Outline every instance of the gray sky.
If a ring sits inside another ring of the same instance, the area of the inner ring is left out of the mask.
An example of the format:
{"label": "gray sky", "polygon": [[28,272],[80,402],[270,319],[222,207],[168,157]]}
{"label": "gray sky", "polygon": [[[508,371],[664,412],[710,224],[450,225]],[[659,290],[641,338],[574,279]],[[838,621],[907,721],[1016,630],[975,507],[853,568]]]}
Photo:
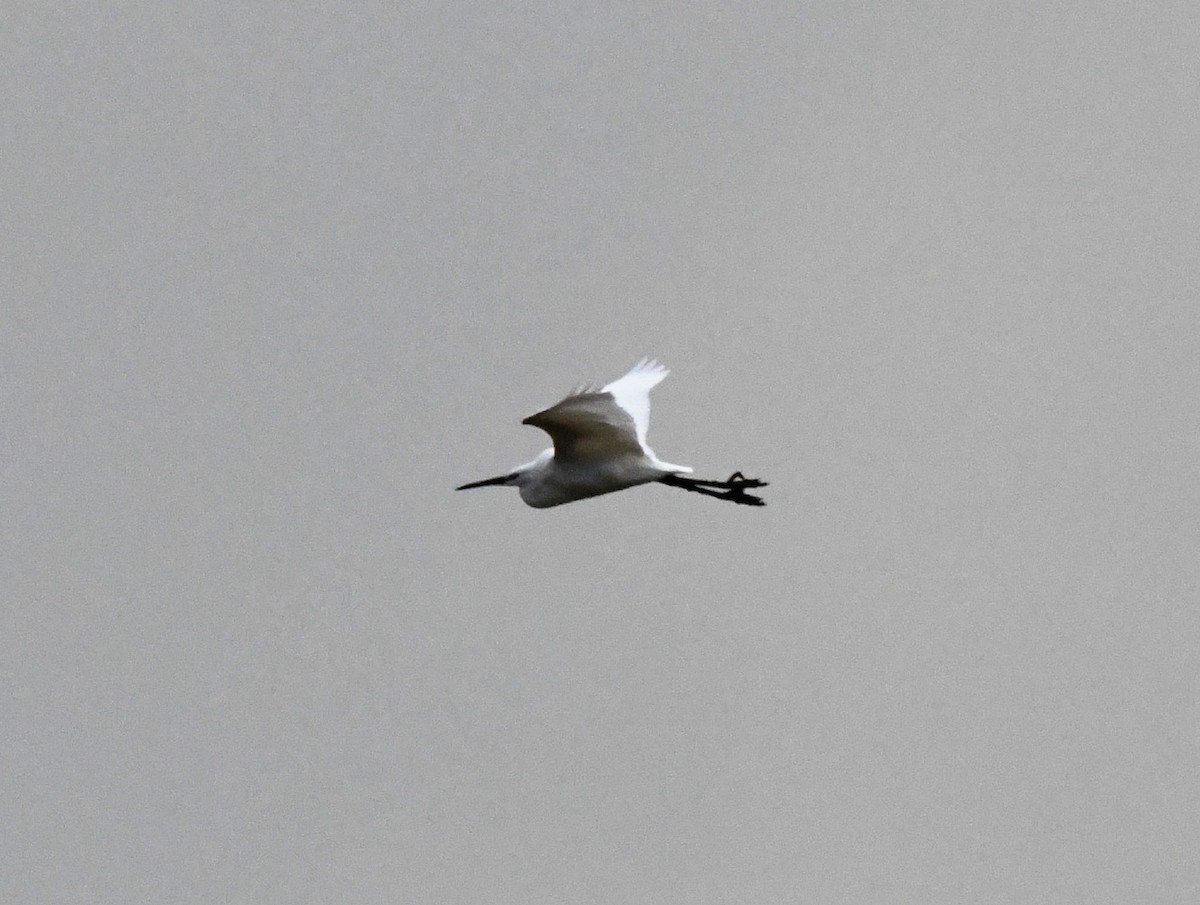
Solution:
{"label": "gray sky", "polygon": [[[1200,531],[1200,307],[1200,16],[1192,3],[1041,3],[1036,10],[981,4],[524,4],[519,12],[484,3],[158,6],[26,5],[5,15],[0,96],[5,113],[0,330],[3,454],[0,787],[0,898],[7,902],[718,903],[1196,902],[1200,894]],[[766,510],[749,510],[654,485],[542,512],[524,507],[511,489],[452,494],[454,484],[499,473],[546,445],[519,420],[584,379],[612,380],[645,354],[674,370],[655,394],[650,439],[661,456],[720,478],[736,468],[771,481]]]}

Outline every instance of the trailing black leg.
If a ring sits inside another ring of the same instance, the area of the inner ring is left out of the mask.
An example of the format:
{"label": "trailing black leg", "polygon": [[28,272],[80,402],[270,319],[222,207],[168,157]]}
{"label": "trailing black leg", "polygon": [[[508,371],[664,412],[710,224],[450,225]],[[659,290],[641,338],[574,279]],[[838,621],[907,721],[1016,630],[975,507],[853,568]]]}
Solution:
{"label": "trailing black leg", "polygon": [[758,488],[768,486],[767,482],[756,479],[746,479],[740,471],[734,473],[725,481],[717,481],[698,479],[672,474],[659,479],[660,483],[744,505],[762,506],[766,503],[762,498],[745,492],[747,488]]}

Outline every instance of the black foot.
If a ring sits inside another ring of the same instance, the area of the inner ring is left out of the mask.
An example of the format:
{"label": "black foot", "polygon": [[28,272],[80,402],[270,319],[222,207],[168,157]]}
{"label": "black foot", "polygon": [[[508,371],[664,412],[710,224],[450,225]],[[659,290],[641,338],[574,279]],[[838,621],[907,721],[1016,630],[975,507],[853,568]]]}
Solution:
{"label": "black foot", "polygon": [[696,479],[678,475],[667,475],[660,479],[661,483],[743,505],[764,506],[765,502],[762,498],[746,493],[747,488],[754,489],[768,486],[767,482],[756,479],[748,479],[739,471],[733,473],[727,481],[715,481]]}
{"label": "black foot", "polygon": [[768,483],[757,479],[746,479],[740,471],[735,471],[730,477],[726,483],[734,486],[738,488],[757,488],[769,486]]}

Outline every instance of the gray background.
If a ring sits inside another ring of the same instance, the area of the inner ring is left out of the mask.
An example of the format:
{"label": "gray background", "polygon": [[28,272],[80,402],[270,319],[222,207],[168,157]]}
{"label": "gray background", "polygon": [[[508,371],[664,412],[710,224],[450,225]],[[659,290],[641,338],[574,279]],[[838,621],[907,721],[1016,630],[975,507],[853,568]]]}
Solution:
{"label": "gray background", "polygon": [[[0,896],[5,902],[1192,903],[1200,900],[1200,635],[1197,540],[1200,371],[1200,13],[1186,3],[864,4],[418,4],[21,5],[3,25],[2,551]],[[720,478],[736,467],[771,480],[768,509],[754,511],[654,486],[541,512],[524,507],[512,490],[449,491],[533,457],[545,438],[517,422],[583,379],[614,379],[645,354],[674,370],[656,393],[650,438],[660,455]]]}

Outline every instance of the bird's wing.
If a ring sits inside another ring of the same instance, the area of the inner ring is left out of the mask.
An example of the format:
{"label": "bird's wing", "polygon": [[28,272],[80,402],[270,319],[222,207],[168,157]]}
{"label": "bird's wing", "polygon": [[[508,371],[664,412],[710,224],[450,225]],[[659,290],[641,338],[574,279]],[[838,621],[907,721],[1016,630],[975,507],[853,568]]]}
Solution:
{"label": "bird's wing", "polygon": [[641,446],[648,451],[647,436],[650,408],[649,391],[663,380],[669,374],[669,370],[654,360],[644,359],[625,375],[604,387],[603,391],[612,394],[617,404],[628,412],[635,425],[637,438]]}
{"label": "bird's wing", "polygon": [[582,459],[627,454],[635,455],[652,454],[646,442],[649,414],[649,390],[663,380],[669,371],[656,362],[644,359],[624,376],[597,391],[587,387],[568,396],[554,406],[527,418],[522,422],[545,430],[553,439],[556,459]]}
{"label": "bird's wing", "polygon": [[625,454],[641,454],[635,422],[629,413],[617,405],[611,392],[584,392],[569,396],[550,408],[525,418],[522,423],[537,427],[547,432],[552,437],[556,459],[571,460],[602,458]]}

